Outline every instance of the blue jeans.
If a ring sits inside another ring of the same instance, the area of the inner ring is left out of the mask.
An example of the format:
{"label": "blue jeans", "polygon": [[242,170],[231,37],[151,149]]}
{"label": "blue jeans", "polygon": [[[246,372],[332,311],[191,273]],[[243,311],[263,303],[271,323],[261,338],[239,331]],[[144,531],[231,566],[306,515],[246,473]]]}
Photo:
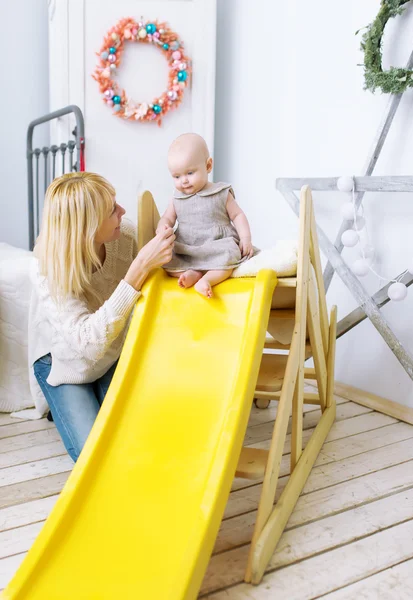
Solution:
{"label": "blue jeans", "polygon": [[33,365],[36,378],[44,394],[52,414],[56,427],[71,458],[76,462],[91,430],[110,384],[117,365],[117,361],[101,378],[92,383],[80,384],[64,384],[57,386],[51,386],[46,381],[52,367],[52,356],[48,354],[38,359]]}

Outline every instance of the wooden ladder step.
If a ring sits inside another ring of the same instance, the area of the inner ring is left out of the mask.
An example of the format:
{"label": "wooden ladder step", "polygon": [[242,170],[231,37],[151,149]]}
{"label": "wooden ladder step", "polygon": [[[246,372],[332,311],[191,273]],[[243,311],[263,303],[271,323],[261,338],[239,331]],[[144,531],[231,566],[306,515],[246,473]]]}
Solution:
{"label": "wooden ladder step", "polygon": [[270,316],[270,320],[275,319],[273,320],[280,319],[294,319],[295,321],[295,309],[280,308],[280,309],[271,310]]}
{"label": "wooden ladder step", "polygon": [[[273,339],[271,335],[267,334],[265,339],[264,348],[267,349],[278,350],[282,350],[289,351],[290,347],[290,344],[282,344],[278,341]],[[305,352],[305,361],[312,356],[312,349],[310,343],[306,343]]]}
{"label": "wooden ladder step", "polygon": [[268,458],[268,451],[266,450],[250,447],[243,447],[241,453],[236,472],[236,477],[255,480],[263,478]]}
{"label": "wooden ladder step", "polygon": [[[272,401],[270,400],[278,401],[281,395],[281,391],[276,391],[272,392],[262,391],[256,389],[254,393],[254,398],[257,399]],[[307,404],[317,405],[321,405],[320,397],[317,393],[313,393],[305,392],[303,396],[303,402]]]}
{"label": "wooden ladder step", "polygon": [[[265,347],[269,348],[284,349],[288,349],[290,345],[295,325],[295,321],[296,317],[295,308],[278,308],[270,310],[270,313],[267,328],[267,333],[265,343]],[[307,328],[306,336],[308,349],[309,349],[309,333]]]}
{"label": "wooden ladder step", "polygon": [[277,285],[279,287],[296,287],[297,285],[297,278],[295,277],[288,277],[284,278],[278,278]]}
{"label": "wooden ladder step", "polygon": [[[282,387],[288,358],[288,354],[263,354],[255,391],[255,398],[271,398],[276,399],[279,397]],[[319,404],[318,398],[318,394],[311,394],[307,393],[304,397],[307,403]],[[316,379],[315,368],[304,368],[304,377],[307,379]],[[310,354],[311,356],[311,347],[310,349]]]}
{"label": "wooden ladder step", "polygon": [[256,386],[256,391],[275,392],[281,390],[282,385],[284,378],[288,355],[274,354],[263,354],[260,369]]}

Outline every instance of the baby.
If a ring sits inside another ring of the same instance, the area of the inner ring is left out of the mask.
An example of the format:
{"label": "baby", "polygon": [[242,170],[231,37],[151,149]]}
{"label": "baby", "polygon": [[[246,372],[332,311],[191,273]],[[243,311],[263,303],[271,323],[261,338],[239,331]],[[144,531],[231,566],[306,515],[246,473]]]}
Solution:
{"label": "baby", "polygon": [[168,154],[168,166],[174,182],[175,188],[174,196],[158,224],[157,233],[166,226],[173,227],[178,220],[173,259],[164,267],[170,276],[178,277],[178,285],[183,288],[194,286],[197,291],[208,298],[212,297],[212,287],[230,277],[234,268],[257,252],[251,242],[251,235],[247,218],[237,203],[231,185],[226,183],[212,183],[208,181],[208,175],[211,171],[213,162],[204,139],[197,134],[189,133],[180,136],[171,144]]}

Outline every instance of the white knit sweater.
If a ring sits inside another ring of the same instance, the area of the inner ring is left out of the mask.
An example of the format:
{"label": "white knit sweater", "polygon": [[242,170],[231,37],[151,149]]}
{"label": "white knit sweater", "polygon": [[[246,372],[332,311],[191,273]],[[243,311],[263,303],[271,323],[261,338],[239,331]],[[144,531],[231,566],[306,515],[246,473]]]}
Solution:
{"label": "white knit sweater", "polygon": [[101,377],[114,363],[119,357],[126,334],[128,321],[133,307],[141,293],[122,280],[137,253],[136,230],[130,222],[122,221],[121,234],[118,240],[105,244],[106,256],[103,266],[92,275],[93,288],[101,297],[101,304],[94,312],[86,302],[73,298],[58,306],[50,295],[47,280],[39,274],[37,260],[32,276],[33,288],[29,313],[28,351],[31,387],[37,410],[43,415],[48,407],[35,378],[32,364],[39,358],[49,353],[52,355],[52,367],[47,382],[51,385],[89,383]]}

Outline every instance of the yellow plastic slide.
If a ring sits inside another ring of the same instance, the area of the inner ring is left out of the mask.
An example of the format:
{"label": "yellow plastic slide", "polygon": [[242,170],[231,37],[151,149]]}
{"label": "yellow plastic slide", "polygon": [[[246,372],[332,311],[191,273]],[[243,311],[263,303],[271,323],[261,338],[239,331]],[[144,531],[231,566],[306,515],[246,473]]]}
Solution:
{"label": "yellow plastic slide", "polygon": [[215,297],[210,301],[190,289],[181,291],[175,279],[158,270],[144,287],[142,298],[138,301],[120,361],[103,406],[83,452],[43,529],[14,578],[3,593],[3,598],[17,600],[185,600],[196,598],[210,557],[233,479],[248,419],[261,358],[272,295],[276,282],[273,271],[261,271],[257,278],[227,280],[215,288]]}

